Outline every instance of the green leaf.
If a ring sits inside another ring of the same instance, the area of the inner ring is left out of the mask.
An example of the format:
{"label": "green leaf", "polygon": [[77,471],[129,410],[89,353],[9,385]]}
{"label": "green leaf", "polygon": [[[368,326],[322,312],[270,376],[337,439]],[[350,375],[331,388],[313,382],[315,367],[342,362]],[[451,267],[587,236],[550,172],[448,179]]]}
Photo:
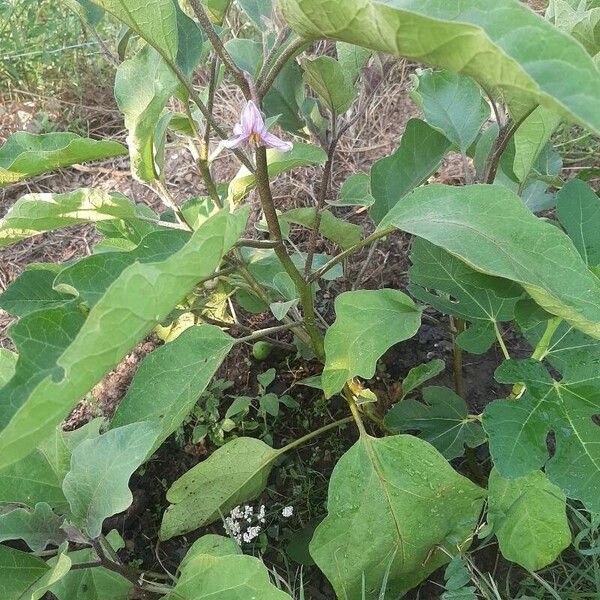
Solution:
{"label": "green leaf", "polygon": [[226,50],[228,51],[234,62],[242,71],[249,73],[252,77],[256,78],[263,65],[263,49],[261,44],[257,41],[243,38],[234,38],[226,41],[224,45]]}
{"label": "green leaf", "polygon": [[[326,209],[321,211],[321,215],[319,225],[319,233],[324,237],[336,243],[343,249],[348,248],[358,243],[362,236],[362,227],[360,226],[335,217],[329,210]],[[280,220],[301,225],[310,229],[314,229],[316,219],[317,209],[312,207],[302,207],[288,210],[280,216]]]}
{"label": "green leaf", "polygon": [[518,128],[513,137],[513,141],[515,148],[515,153],[513,165],[513,171],[519,182],[524,182],[530,173],[536,161],[545,147],[561,119],[556,113],[540,106],[533,111]]}
{"label": "green leaf", "polygon": [[111,194],[98,190],[84,188],[63,194],[43,193],[25,195],[17,201],[0,221],[0,247],[11,245],[25,238],[44,232],[82,223],[116,219],[136,219],[135,206],[121,194]]}
{"label": "green leaf", "polygon": [[450,389],[442,387],[428,387],[423,390],[424,403],[414,400],[403,400],[392,407],[385,417],[385,424],[388,429],[396,433],[412,431],[418,431],[420,437],[432,444],[446,459],[451,460],[462,455],[466,446],[474,448],[485,442],[485,435],[480,426],[468,418],[468,409],[464,400]]}
{"label": "green leaf", "polygon": [[371,170],[371,190],[375,201],[370,210],[370,215],[376,223],[380,222],[383,218],[406,194],[429,178],[436,170],[440,164],[442,159],[451,147],[451,142],[443,135],[422,120],[416,119],[410,119],[407,124],[398,149],[391,155],[375,162]]}
{"label": "green leaf", "polygon": [[[311,555],[332,584],[338,597],[350,600],[377,600],[389,564],[386,596],[397,598],[426,578],[430,573],[450,559],[439,547],[451,554],[470,537],[483,503],[484,491],[454,471],[445,459],[428,443],[408,435],[389,436],[377,439],[364,434],[338,461],[330,480],[328,502],[328,516],[317,528],[310,545]],[[363,578],[366,594],[362,596]]]}
{"label": "green leaf", "polygon": [[485,352],[495,340],[494,326],[499,323],[513,320],[514,314],[514,305],[523,293],[521,287],[509,281],[478,272],[442,248],[418,237],[413,242],[411,252],[412,265],[409,270],[410,284],[407,289],[416,299],[429,304],[441,312],[466,319],[472,324],[468,331],[479,335],[481,343],[476,344],[472,342],[463,346],[464,336],[460,335],[458,340],[461,346],[470,351]]}
{"label": "green leaf", "polygon": [[98,435],[101,419],[96,419],[74,431],[67,432],[57,429],[47,438],[30,454],[0,471],[0,503],[12,503],[33,506],[41,502],[47,503],[60,514],[66,513],[68,509],[68,503],[62,492],[62,481],[69,468],[70,455],[73,449],[85,439],[92,438]]}
{"label": "green leaf", "polygon": [[247,600],[251,598],[263,600],[291,600],[291,596],[275,587],[270,581],[268,572],[264,564],[256,558],[239,554],[228,554],[222,555],[218,554],[199,554],[186,561],[179,578],[172,593],[166,596],[165,600]]}
{"label": "green leaf", "polygon": [[[592,418],[600,412],[600,389],[584,384],[571,384],[567,381],[556,382],[550,376],[542,364],[532,359],[507,361],[496,370],[496,379],[502,383],[524,383],[527,389],[519,400],[496,400],[486,407],[483,417],[483,426],[489,438],[490,450],[499,474],[508,478],[522,477],[543,467],[549,480],[565,492],[568,497],[582,501],[591,511],[600,511],[600,500],[596,491],[600,483],[600,448],[597,442],[600,429]],[[550,431],[554,432],[556,446],[553,455],[549,457],[546,440]]]}
{"label": "green leaf", "polygon": [[452,558],[445,571],[444,576],[446,582],[445,591],[441,596],[441,600],[477,600],[474,587],[466,585],[471,583],[471,574],[464,561],[463,557],[459,553]]}
{"label": "green leaf", "polygon": [[150,182],[159,178],[160,173],[155,161],[155,155],[159,141],[155,136],[157,123],[168,100],[177,87],[179,80],[157,51],[147,44],[136,55],[118,65],[115,81],[115,97],[118,105],[125,118],[125,125],[129,131],[128,140],[132,175],[143,182]]}
{"label": "green leaf", "polygon": [[439,131],[459,149],[464,154],[475,140],[483,125],[488,119],[490,115],[490,107],[482,95],[480,87],[469,77],[448,71],[433,72],[429,70],[425,70],[415,78],[417,85],[413,94],[422,106],[427,123]]}
{"label": "green leaf", "polygon": [[338,199],[334,201],[328,200],[328,204],[338,207],[355,206],[370,206],[376,201],[371,194],[371,177],[365,173],[354,173],[345,180],[340,189]]}
{"label": "green leaf", "polygon": [[461,187],[453,187],[433,184],[414,191],[395,206],[380,225],[380,229],[391,225],[430,241],[480,272],[520,283],[538,304],[552,314],[558,315],[588,335],[600,338],[600,281],[585,265],[569,238],[555,226],[534,216],[523,204],[518,196],[500,186],[476,185]]}
{"label": "green leaf", "polygon": [[72,299],[52,288],[58,271],[53,265],[30,266],[19,275],[0,297],[0,308],[15,316],[22,317],[35,311],[59,306]]}
{"label": "green leaf", "polygon": [[167,500],[171,503],[164,514],[159,537],[164,540],[193,530],[216,520],[239,504],[253,499],[259,495],[265,487],[275,459],[280,453],[258,439],[241,437],[230,441],[182,476],[167,490]]}
{"label": "green leaf", "polygon": [[0,348],[0,386],[4,386],[13,376],[15,371],[18,355],[10,350],[4,348]]}
{"label": "green leaf", "polygon": [[0,596],[5,600],[24,600],[28,598],[27,593],[27,589],[47,573],[49,568],[44,561],[39,558],[34,556],[0,544],[0,573],[2,573],[0,580]]}
{"label": "green leaf", "polygon": [[267,118],[278,117],[278,125],[283,129],[292,133],[298,133],[304,128],[305,124],[299,116],[300,108],[304,102],[305,96],[305,89],[303,83],[301,69],[295,61],[290,60],[284,66],[263,100],[263,109]]}
{"label": "green leaf", "polygon": [[471,76],[484,88],[507,100],[514,116],[519,119],[540,104],[600,133],[600,115],[595,108],[595,101],[600,95],[600,75],[591,58],[579,43],[565,35],[517,0],[506,0],[491,6],[487,0],[469,0],[460,4],[435,0],[347,0],[343,5],[315,0],[281,0],[280,4],[285,18],[298,33],[309,39],[328,38],[349,42]]}
{"label": "green leaf", "polygon": [[142,421],[111,430],[91,440],[86,440],[76,447],[71,456],[71,468],[63,480],[63,492],[69,503],[71,511],[70,521],[92,538],[97,538],[101,532],[104,519],[128,508],[133,498],[128,486],[129,479],[135,470],[143,463],[154,443],[160,430],[159,425],[153,421]]}
{"label": "green leaf", "polygon": [[[267,157],[269,176],[271,180],[281,173],[298,167],[319,164],[324,164],[326,160],[326,153],[320,148],[312,144],[298,143],[294,143],[293,149],[288,152],[282,152],[272,149],[267,150]],[[238,172],[229,185],[229,197],[233,202],[238,203],[256,186],[255,177],[243,166]]]}
{"label": "green leaf", "polygon": [[[129,352],[131,348],[160,322],[200,280],[214,272],[222,257],[238,239],[245,227],[247,211],[243,210],[233,214],[223,211],[210,218],[195,232],[181,249],[162,261],[132,264],[123,271],[91,309],[84,322],[76,323],[67,336],[67,345],[55,349],[55,341],[44,337],[44,326],[36,333],[33,327],[34,341],[41,335],[43,339],[34,343],[31,352],[42,357],[49,351],[52,357],[44,359],[45,371],[38,370],[36,365],[21,356],[15,376],[0,393],[3,397],[7,387],[11,385],[11,402],[0,405],[0,468],[8,465],[25,456],[34,449],[39,439],[49,434],[79,399]],[[26,319],[40,315],[40,311],[22,319],[18,326]],[[57,329],[54,335],[66,336]],[[61,306],[53,311],[66,309]]]}
{"label": "green leaf", "polygon": [[556,197],[556,212],[559,220],[587,265],[593,267],[600,265],[600,230],[598,226],[600,222],[600,200],[592,188],[584,182],[578,179],[572,179],[563,186]]}
{"label": "green leaf", "polygon": [[272,7],[272,0],[237,0],[242,9],[252,20],[256,25],[260,31],[264,31],[265,25],[263,18],[271,19]]}
{"label": "green leaf", "polygon": [[407,375],[402,381],[402,400],[412,391],[419,387],[424,383],[444,371],[445,367],[444,361],[440,359],[434,359],[427,363],[424,363],[410,369]]}
{"label": "green leaf", "polygon": [[349,109],[357,96],[357,91],[352,83],[346,76],[340,63],[330,56],[319,56],[313,59],[303,59],[300,64],[304,70],[304,82],[313,89],[334,115],[341,115]]}
{"label": "green leaf", "polygon": [[370,50],[356,45],[343,42],[338,42],[336,45],[337,58],[343,72],[351,84],[355,84],[360,76],[362,69],[372,54]]}
{"label": "green leaf", "polygon": [[580,42],[593,57],[600,49],[600,7],[592,2],[581,1],[577,2],[566,0],[551,0],[545,14],[546,18],[550,20],[555,26],[571,35]]}
{"label": "green leaf", "polygon": [[58,546],[66,540],[65,532],[59,528],[65,520],[53,513],[52,509],[47,503],[36,503],[34,510],[26,508],[16,508],[0,515],[0,542],[8,540],[22,540],[35,552],[42,552],[49,543]]}
{"label": "green leaf", "polygon": [[[51,587],[52,594],[61,600],[129,600],[132,584],[120,574],[108,570],[102,567],[95,567],[82,569],[73,569]],[[93,549],[84,549],[68,553],[73,565],[91,562],[98,559]],[[110,540],[110,534],[106,537]]]}
{"label": "green leaf", "polygon": [[488,485],[488,523],[492,528],[498,539],[501,553],[507,560],[514,562],[531,571],[539,570],[555,561],[561,552],[571,544],[571,534],[566,512],[566,498],[560,489],[548,481],[543,472],[534,471],[526,476],[514,479],[506,479],[499,475],[497,470],[493,469],[490,474]]}
{"label": "green leaf", "polygon": [[421,323],[421,311],[408,296],[399,291],[390,289],[345,292],[337,296],[335,300],[336,321],[327,331],[324,340],[326,360],[322,376],[323,390],[327,398],[340,391],[348,380],[356,376],[371,379],[375,373],[377,360],[392,346],[415,335]]}
{"label": "green leaf", "polygon": [[136,262],[143,263],[157,262],[165,260],[181,249],[190,238],[190,234],[184,231],[166,230],[159,230],[146,235],[140,244],[132,250],[123,252],[115,251],[96,254],[82,259],[64,268],[56,277],[53,283],[55,289],[74,296],[91,308],[101,299],[111,285],[125,269]]}
{"label": "green leaf", "polygon": [[164,345],[148,355],[141,363],[124,397],[121,401],[111,422],[111,429],[146,419],[160,422],[160,432],[152,447],[152,452],[172,433],[177,429],[192,409],[233,345],[233,339],[216,326],[208,325],[201,325],[188,328],[172,342]]}
{"label": "green leaf", "polygon": [[242,554],[241,549],[232,538],[214,534],[206,534],[195,541],[186,553],[178,568],[180,572],[184,570],[188,563],[192,560],[203,555],[208,555],[216,557]]}
{"label": "green leaf", "polygon": [[120,21],[128,26],[142,38],[155,48],[166,58],[175,61],[177,56],[178,46],[178,34],[175,2],[171,0],[94,0],[94,3],[102,7]]}
{"label": "green leaf", "polygon": [[34,134],[21,131],[10,135],[5,143],[0,149],[0,186],[11,184],[36,175],[81,163],[109,158],[126,154],[125,148],[119,143],[106,140],[101,141],[81,137],[73,133],[58,133]]}
{"label": "green leaf", "polygon": [[68,544],[65,542],[61,548],[59,548],[59,553],[57,557],[53,562],[52,566],[46,571],[34,582],[27,588],[19,598],[19,600],[39,600],[44,597],[51,587],[58,582],[69,572],[72,563],[70,557],[67,553]]}

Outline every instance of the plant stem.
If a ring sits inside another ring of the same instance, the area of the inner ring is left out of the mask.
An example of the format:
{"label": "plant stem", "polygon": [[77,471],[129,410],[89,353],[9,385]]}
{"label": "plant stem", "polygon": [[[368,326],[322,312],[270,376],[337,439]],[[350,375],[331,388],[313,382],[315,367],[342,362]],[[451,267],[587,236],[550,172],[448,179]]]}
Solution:
{"label": "plant stem", "polygon": [[326,273],[349,256],[356,253],[364,247],[379,239],[384,237],[395,231],[395,227],[389,227],[384,229],[375,231],[375,232],[362,240],[334,257],[319,269],[310,275],[307,279],[307,283],[311,283],[321,278]]}
{"label": "plant stem", "polygon": [[227,51],[218,35],[214,29],[206,12],[200,0],[189,0],[190,5],[199,22],[201,27],[206,34],[216,53],[227,69],[229,71],[247,99],[250,99],[250,88],[242,70],[237,66]]}
{"label": "plant stem", "polygon": [[[544,333],[538,342],[530,358],[541,362],[547,355],[552,338],[557,329],[562,322],[561,317],[553,317],[548,321]],[[508,399],[517,399],[522,395],[526,388],[525,384],[519,383],[514,385]]]}
{"label": "plant stem", "polygon": [[265,74],[261,73],[261,76],[257,82],[257,92],[260,100],[262,99],[273,83],[287,62],[296,55],[300,53],[304,49],[310,46],[311,43],[302,38],[296,38],[290,42],[277,58],[269,71]]}
{"label": "plant stem", "polygon": [[457,395],[464,399],[465,395],[464,382],[462,370],[463,364],[462,349],[456,341],[456,337],[465,330],[465,321],[461,318],[450,316],[453,341],[453,354],[454,358],[453,367],[453,375],[455,391]]}
{"label": "plant stem", "polygon": [[508,351],[496,321],[494,321],[494,329],[497,340],[500,346],[502,352],[506,360],[510,360],[510,355]]}
{"label": "plant stem", "polygon": [[313,260],[322,217],[322,212],[326,199],[329,190],[336,147],[339,140],[337,132],[337,119],[335,114],[331,114],[331,119],[331,141],[327,150],[327,159],[323,171],[321,180],[317,194],[317,201],[315,211],[315,217],[313,227],[310,231],[308,243],[308,248],[304,271],[304,277],[306,277],[311,273]]}
{"label": "plant stem", "polygon": [[273,240],[261,240],[241,238],[236,244],[237,247],[265,248],[275,248],[278,244],[278,242]]}
{"label": "plant stem", "polygon": [[285,270],[294,283],[302,305],[307,333],[310,337],[313,350],[320,361],[324,359],[323,339],[320,331],[317,327],[311,287],[304,279],[289,255],[283,243],[283,238],[270,187],[265,147],[257,147],[255,152],[256,162],[256,186],[270,234],[272,239],[278,242],[274,250]]}
{"label": "plant stem", "polygon": [[314,438],[332,429],[343,425],[352,421],[354,417],[349,416],[328,424],[295,440],[289,444],[278,450],[278,454],[282,454],[304,444]]}
{"label": "plant stem", "polygon": [[263,338],[277,332],[284,331],[298,327],[302,327],[303,323],[299,322],[288,324],[266,328],[256,331],[249,335],[244,337],[238,338],[235,341],[235,343],[250,343]]}
{"label": "plant stem", "polygon": [[161,199],[164,205],[174,211],[174,212],[179,224],[188,229],[186,230],[192,231],[191,226],[187,223],[181,209],[176,204],[165,184],[159,180],[155,180],[150,186]]}
{"label": "plant stem", "polygon": [[360,412],[353,397],[353,395],[347,384],[346,384],[343,391],[343,394],[346,399],[355,422],[359,431],[360,436],[366,436],[367,434]]}

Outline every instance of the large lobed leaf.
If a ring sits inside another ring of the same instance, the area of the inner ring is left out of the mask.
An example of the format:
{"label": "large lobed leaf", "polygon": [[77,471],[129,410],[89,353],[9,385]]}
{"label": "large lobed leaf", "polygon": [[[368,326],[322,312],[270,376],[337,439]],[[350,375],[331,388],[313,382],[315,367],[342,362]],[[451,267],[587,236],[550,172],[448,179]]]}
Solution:
{"label": "large lobed leaf", "polygon": [[[594,386],[576,383],[571,384],[566,380],[559,382],[554,381],[540,362],[529,359],[507,361],[496,370],[496,379],[503,383],[524,383],[526,387],[525,393],[517,400],[496,400],[486,407],[483,417],[483,426],[489,438],[490,450],[499,474],[508,478],[522,477],[543,467],[549,480],[560,488],[567,496],[581,501],[592,511],[600,511],[600,501],[597,491],[600,481],[600,428],[593,419],[600,413],[600,390]],[[555,449],[550,458],[547,444],[547,436],[554,431]]]}
{"label": "large lobed leaf", "polygon": [[481,273],[501,277],[521,284],[537,303],[550,313],[560,316],[577,328],[593,337],[600,338],[600,281],[586,266],[570,239],[556,227],[534,216],[523,204],[519,197],[503,187],[486,185],[455,187],[434,184],[415,190],[394,207],[379,227],[393,226],[423,238],[440,247]]}
{"label": "large lobed leaf", "polygon": [[[420,582],[441,565],[450,560],[441,547],[451,554],[470,537],[482,507],[485,492],[467,479],[456,473],[445,459],[428,443],[408,435],[398,435],[377,439],[364,434],[353,447],[344,454],[336,466],[330,480],[327,517],[317,528],[310,544],[310,554],[332,584],[338,597],[350,600],[377,600],[387,573],[386,597],[397,598]],[[362,595],[363,577],[366,595]]]}
{"label": "large lobed leaf", "polygon": [[332,0],[279,0],[285,17],[296,31],[309,38],[330,38],[349,42],[469,75],[487,89],[494,91],[505,99],[516,117],[520,118],[540,104],[600,133],[600,115],[596,109],[597,100],[600,96],[600,75],[591,58],[580,44],[557,29],[516,0],[500,0],[491,5],[488,0],[468,0],[459,4],[445,0],[348,0],[342,3]]}
{"label": "large lobed leaf", "polygon": [[[4,467],[27,455],[45,435],[49,435],[56,424],[67,415],[72,406],[141,339],[174,308],[198,281],[214,272],[224,255],[238,239],[245,226],[247,210],[232,214],[223,211],[207,220],[190,238],[184,246],[167,258],[156,262],[135,263],[125,268],[91,309],[85,321],[69,326],[69,333],[60,332],[62,322],[66,325],[77,319],[75,302],[51,310],[70,310],[69,319],[54,323],[55,335],[61,334],[61,341],[57,344],[53,336],[46,337],[46,326],[29,326],[22,336],[29,337],[30,352],[20,355],[15,375],[1,391],[0,418],[0,466]],[[29,316],[33,318],[47,311],[39,311]],[[54,353],[51,359],[45,358],[45,352]],[[43,371],[38,368],[36,361],[42,361]],[[32,361],[27,354],[36,357]]]}
{"label": "large lobed leaf", "polygon": [[100,160],[125,154],[126,150],[121,144],[113,141],[104,140],[100,141],[81,137],[73,133],[61,133],[33,134],[22,131],[11,135],[0,149],[0,186],[16,182],[42,173],[77,164],[95,160]]}

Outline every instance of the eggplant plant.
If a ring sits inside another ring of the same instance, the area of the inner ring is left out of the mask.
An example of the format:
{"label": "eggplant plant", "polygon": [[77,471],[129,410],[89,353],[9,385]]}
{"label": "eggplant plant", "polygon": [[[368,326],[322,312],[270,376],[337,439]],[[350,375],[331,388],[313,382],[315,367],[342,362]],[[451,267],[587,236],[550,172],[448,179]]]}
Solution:
{"label": "eggplant plant", "polygon": [[[120,559],[121,538],[105,522],[131,505],[130,478],[184,422],[234,346],[269,341],[320,365],[316,384],[326,399],[343,398],[348,414],[281,447],[247,435],[230,440],[170,485],[159,534],[162,542],[220,521],[262,494],[281,456],[325,433],[353,423],[358,437],[336,464],[329,485],[327,515],[311,536],[310,554],[340,600],[399,598],[445,564],[460,570],[460,558],[475,540],[496,537],[503,557],[532,572],[547,566],[573,542],[566,514],[567,501],[600,513],[600,199],[584,177],[566,180],[551,136],[563,124],[574,124],[591,135],[600,135],[598,8],[592,3],[552,0],[545,19],[516,0],[284,0],[274,6],[268,0],[68,0],[68,4],[90,28],[102,17],[118,21],[123,29],[115,49],[115,97],[127,128],[127,145],[65,133],[15,133],[0,147],[0,186],[73,165],[128,155],[132,177],[153,191],[165,207],[159,214],[117,192],[87,188],[61,193],[31,193],[19,198],[0,221],[0,247],[67,226],[92,222],[100,235],[91,255],[62,264],[30,264],[0,297],[0,307],[17,319],[9,332],[16,351],[0,350],[0,542],[1,598],[38,600],[50,591],[56,598],[283,599],[293,596],[256,556],[244,554],[229,516],[229,537],[205,534],[192,544],[172,578],[142,571]],[[368,69],[388,56],[414,61],[413,96],[423,115],[409,120],[396,150],[334,188],[332,180],[339,143],[356,119]],[[454,388],[424,385],[445,367],[439,360],[416,366],[404,377],[400,401],[384,412],[369,383],[384,352],[416,335],[429,309],[446,316],[454,334]],[[320,297],[358,252],[399,233],[412,235],[407,289],[353,289],[336,295],[332,324],[321,313]],[[60,427],[75,405],[157,326],[170,334],[143,360],[110,422],[95,420],[70,433]],[[481,414],[470,414],[463,382],[462,353],[482,354],[496,345],[502,355],[494,379],[507,387],[506,397],[491,399]],[[204,186],[182,204],[174,199],[166,155],[169,140],[186,147]],[[279,210],[277,175],[305,166],[318,170],[313,206]],[[238,123],[218,119],[219,88],[233,83],[244,100]],[[466,185],[428,183],[450,151],[461,157]],[[240,170],[228,182],[216,178],[215,157],[233,154]],[[368,212],[371,233],[344,219],[348,205]],[[506,332],[521,336],[529,357],[511,357]],[[252,331],[252,313],[268,313],[280,324]],[[290,241],[290,224],[307,230],[304,252]],[[258,200],[263,220],[251,229],[247,224],[251,198]],[[455,460],[468,453],[478,472],[457,472]],[[330,256],[316,251],[322,237],[340,250]],[[245,334],[234,326],[232,306]]]}

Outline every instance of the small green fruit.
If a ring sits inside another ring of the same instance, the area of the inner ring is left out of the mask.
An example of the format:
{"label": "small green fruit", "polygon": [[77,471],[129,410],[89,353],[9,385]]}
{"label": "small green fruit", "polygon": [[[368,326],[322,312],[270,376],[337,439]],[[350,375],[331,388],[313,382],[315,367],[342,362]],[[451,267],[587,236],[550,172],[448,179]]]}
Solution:
{"label": "small green fruit", "polygon": [[252,352],[253,356],[256,360],[261,361],[265,360],[269,356],[271,352],[273,347],[270,343],[263,341],[258,341],[253,345]]}

